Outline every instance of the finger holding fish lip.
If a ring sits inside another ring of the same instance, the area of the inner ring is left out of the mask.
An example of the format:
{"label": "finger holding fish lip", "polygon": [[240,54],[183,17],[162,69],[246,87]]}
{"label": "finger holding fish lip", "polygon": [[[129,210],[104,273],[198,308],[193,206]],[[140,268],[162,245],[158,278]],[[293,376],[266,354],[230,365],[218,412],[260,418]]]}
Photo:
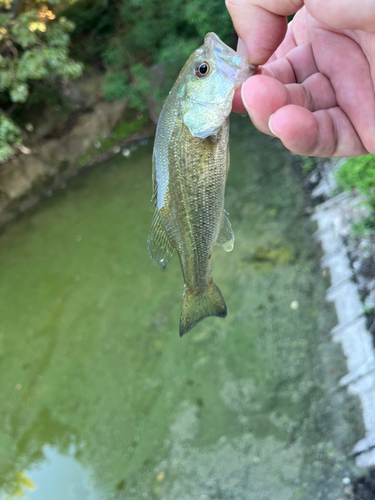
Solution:
{"label": "finger holding fish lip", "polygon": [[367,153],[355,129],[346,114],[338,107],[312,112],[300,106],[292,105],[287,105],[280,109],[269,118],[269,127],[275,136],[280,138],[286,148],[297,154],[307,156],[332,157],[340,157],[362,155]]}
{"label": "finger holding fish lip", "polygon": [[241,93],[244,106],[256,127],[264,133],[270,133],[268,124],[270,116],[284,106],[292,104],[300,106],[307,109],[312,112],[323,109],[328,109],[337,106],[335,93],[328,78],[321,74],[317,73],[308,78],[303,84],[292,83],[285,85],[278,80],[269,76],[261,75],[256,75],[243,84]]}
{"label": "finger holding fish lip", "polygon": [[242,88],[242,100],[252,121],[257,128],[264,133],[279,137],[287,148],[298,154],[316,156],[344,156],[349,153],[358,154],[365,154],[365,150],[350,121],[342,110],[338,108],[334,91],[328,79],[320,74],[314,74],[302,84],[289,84],[285,85],[278,80],[269,76],[261,75],[256,75],[245,82]]}
{"label": "finger holding fish lip", "polygon": [[[315,63],[310,44],[304,44],[298,47],[295,47],[289,52],[287,57],[283,57],[279,59],[275,59],[263,66],[258,67],[255,75],[261,75],[271,77],[284,84],[301,83],[314,74],[318,73],[318,69]],[[239,113],[244,113],[248,112],[251,116],[251,103],[243,103],[240,90],[237,90],[233,101],[233,111]],[[246,54],[246,49],[243,42],[239,38],[238,47],[240,53]],[[284,40],[283,44],[287,43]]]}
{"label": "finger holding fish lip", "polygon": [[[238,0],[226,0],[226,5],[232,19],[236,31],[246,48],[247,59],[251,63],[256,65],[265,63],[281,43],[285,36],[287,29],[287,20],[285,15],[294,13],[299,8],[291,9],[287,8],[286,14],[277,11],[277,14],[271,11],[275,10],[271,5],[267,11],[267,3],[273,2],[263,2],[262,6],[257,5],[256,2],[245,2]],[[244,51],[241,55],[245,55]]]}

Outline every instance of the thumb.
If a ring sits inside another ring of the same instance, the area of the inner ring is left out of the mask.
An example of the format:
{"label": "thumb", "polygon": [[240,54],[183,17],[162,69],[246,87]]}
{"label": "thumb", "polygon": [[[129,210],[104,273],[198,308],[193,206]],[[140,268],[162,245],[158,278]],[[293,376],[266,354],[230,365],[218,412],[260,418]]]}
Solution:
{"label": "thumb", "polygon": [[281,43],[284,38],[287,28],[287,21],[286,16],[296,13],[304,4],[303,0],[259,0],[226,0],[226,6],[232,18],[233,23],[239,37],[245,45],[248,56],[248,62],[256,65],[263,64],[267,61]]}

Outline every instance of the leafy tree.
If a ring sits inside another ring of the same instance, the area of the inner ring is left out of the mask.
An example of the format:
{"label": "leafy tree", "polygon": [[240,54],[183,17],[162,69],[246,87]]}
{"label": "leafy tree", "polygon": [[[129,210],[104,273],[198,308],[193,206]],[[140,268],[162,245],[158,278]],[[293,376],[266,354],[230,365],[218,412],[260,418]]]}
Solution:
{"label": "leafy tree", "polygon": [[82,40],[89,40],[83,45],[90,48],[83,54],[78,47],[78,56],[90,63],[97,62],[105,72],[104,83],[104,93],[108,99],[129,98],[132,107],[144,111],[146,99],[150,92],[150,77],[148,69],[153,63],[162,63],[165,69],[166,77],[164,96],[170,88],[177,73],[191,53],[202,43],[204,35],[210,31],[215,31],[225,42],[230,42],[230,37],[233,33],[233,27],[229,16],[221,0],[109,0],[105,7],[102,0],[79,0],[65,11],[65,15],[74,20],[76,27],[73,36],[77,42],[74,46],[82,46]]}
{"label": "leafy tree", "polygon": [[82,72],[82,64],[71,59],[68,54],[69,34],[74,28],[74,24],[63,16],[57,18],[50,4],[57,4],[59,0],[50,0],[49,4],[42,2],[26,3],[26,10],[18,12],[20,6],[18,1],[2,0],[0,4],[4,11],[0,13],[0,92],[5,93],[9,103],[13,105],[9,106],[7,111],[0,111],[0,163],[6,160],[14,153],[14,146],[21,143],[21,132],[18,126],[7,116],[14,110],[14,104],[26,102],[29,96],[30,82],[37,80],[42,80],[53,86],[56,77],[65,78],[78,78]]}

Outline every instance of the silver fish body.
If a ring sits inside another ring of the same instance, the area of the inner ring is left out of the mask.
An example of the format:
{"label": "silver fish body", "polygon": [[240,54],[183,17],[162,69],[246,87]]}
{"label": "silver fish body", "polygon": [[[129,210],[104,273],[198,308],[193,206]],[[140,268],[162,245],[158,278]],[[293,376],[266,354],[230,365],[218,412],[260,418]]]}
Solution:
{"label": "silver fish body", "polygon": [[205,44],[194,52],[183,68],[165,103],[158,122],[153,155],[153,197],[156,207],[148,238],[148,247],[150,258],[164,269],[175,248],[179,256],[185,284],[180,322],[180,336],[184,335],[201,320],[209,316],[225,317],[227,313],[226,305],[220,291],[211,278],[211,257],[214,244],[221,245],[227,252],[233,249],[234,236],[224,209],[224,193],[229,164],[229,116],[235,89],[254,72],[255,68],[246,63],[245,59],[228,47],[213,32],[205,36]]}

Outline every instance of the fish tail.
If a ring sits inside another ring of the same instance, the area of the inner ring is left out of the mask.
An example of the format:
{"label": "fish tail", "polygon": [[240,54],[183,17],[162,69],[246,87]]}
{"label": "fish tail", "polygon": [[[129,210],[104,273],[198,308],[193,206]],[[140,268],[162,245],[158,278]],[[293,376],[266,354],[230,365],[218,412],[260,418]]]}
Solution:
{"label": "fish tail", "polygon": [[219,289],[213,281],[207,287],[203,292],[196,293],[186,289],[183,297],[179,331],[181,337],[189,331],[199,322],[205,318],[211,316],[217,316],[223,318],[227,317],[227,307]]}

